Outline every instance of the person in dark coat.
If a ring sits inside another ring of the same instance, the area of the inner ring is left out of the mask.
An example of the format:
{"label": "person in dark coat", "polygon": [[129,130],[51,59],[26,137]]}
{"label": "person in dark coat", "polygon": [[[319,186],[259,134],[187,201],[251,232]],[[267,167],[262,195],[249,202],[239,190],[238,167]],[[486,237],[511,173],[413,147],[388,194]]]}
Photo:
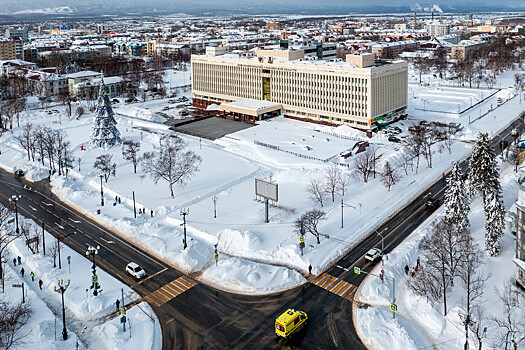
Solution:
{"label": "person in dark coat", "polygon": [[21,276],[24,277],[24,276],[25,271],[23,267],[21,270]]}
{"label": "person in dark coat", "polygon": [[409,271],[409,267],[407,264],[405,267],[405,272],[407,276]]}

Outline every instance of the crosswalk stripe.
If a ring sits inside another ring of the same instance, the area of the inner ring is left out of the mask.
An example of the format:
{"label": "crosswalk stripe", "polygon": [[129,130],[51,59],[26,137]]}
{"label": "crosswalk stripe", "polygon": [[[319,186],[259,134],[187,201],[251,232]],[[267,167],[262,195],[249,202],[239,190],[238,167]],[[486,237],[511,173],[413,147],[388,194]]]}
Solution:
{"label": "crosswalk stripe", "polygon": [[170,291],[177,296],[182,293],[179,291],[170,284],[164,286],[165,289]]}
{"label": "crosswalk stripe", "polygon": [[148,295],[147,299],[151,300],[153,302],[159,306],[164,303],[162,300],[152,293],[149,295]]}
{"label": "crosswalk stripe", "polygon": [[174,289],[179,291],[179,293],[182,293],[186,290],[184,289],[178,284],[174,281],[173,281],[169,283],[170,287],[172,287]]}
{"label": "crosswalk stripe", "polygon": [[325,273],[320,276],[311,282],[312,283],[330,292],[348,300],[352,301],[354,295],[357,289],[357,287],[343,280]]}
{"label": "crosswalk stripe", "polygon": [[174,280],[172,283],[172,285],[176,286],[183,291],[185,291],[189,288],[182,283],[178,280]]}
{"label": "crosswalk stripe", "polygon": [[171,298],[168,296],[164,294],[159,290],[156,291],[152,293],[155,295],[166,302],[168,302]]}
{"label": "crosswalk stripe", "polygon": [[197,282],[186,276],[182,276],[165,285],[152,292],[148,295],[143,298],[150,303],[160,306],[168,302],[191,288],[197,285]]}
{"label": "crosswalk stripe", "polygon": [[169,296],[170,298],[170,299],[175,297],[179,294],[178,293],[174,293],[173,291],[169,289],[165,286],[161,288],[160,291],[165,294]]}
{"label": "crosswalk stripe", "polygon": [[182,279],[188,283],[191,287],[195,286],[197,284],[194,281],[189,278],[185,276],[184,276],[180,279]]}

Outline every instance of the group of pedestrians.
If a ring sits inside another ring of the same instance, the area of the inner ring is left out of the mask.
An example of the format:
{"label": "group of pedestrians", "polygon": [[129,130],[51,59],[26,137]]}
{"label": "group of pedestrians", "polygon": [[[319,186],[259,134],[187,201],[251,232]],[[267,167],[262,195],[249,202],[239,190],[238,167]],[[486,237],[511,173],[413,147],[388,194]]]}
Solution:
{"label": "group of pedestrians", "polygon": [[[420,266],[420,256],[419,258],[418,256],[416,265],[411,273],[411,274],[413,277],[418,270],[419,270]],[[406,265],[405,266],[405,274],[408,275],[410,270],[410,268],[408,264]]]}
{"label": "group of pedestrians", "polygon": [[[13,258],[13,262],[14,266],[21,265],[22,265],[22,260],[20,256],[16,257],[18,258]],[[35,275],[33,271],[32,271],[29,273],[33,283],[35,280]],[[43,282],[40,278],[38,282],[40,290],[42,290]],[[25,269],[22,267],[20,271],[22,277],[24,277],[25,273]]]}

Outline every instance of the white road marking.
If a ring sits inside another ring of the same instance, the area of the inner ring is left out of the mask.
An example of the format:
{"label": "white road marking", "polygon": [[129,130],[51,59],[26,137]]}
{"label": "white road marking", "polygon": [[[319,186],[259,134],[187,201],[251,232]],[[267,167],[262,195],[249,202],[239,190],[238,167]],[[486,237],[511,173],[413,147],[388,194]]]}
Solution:
{"label": "white road marking", "polygon": [[143,279],[139,282],[136,284],[140,284],[148,280],[149,279],[154,277],[167,270],[167,268],[163,268],[165,269],[159,271],[154,274],[147,277],[148,278]]}
{"label": "white road marking", "polygon": [[51,203],[47,203],[43,201],[42,202],[43,204],[47,206],[53,206],[53,204]]}
{"label": "white road marking", "polygon": [[68,219],[77,224],[80,224],[81,222],[82,221],[71,219],[73,218],[70,218]]}
{"label": "white road marking", "polygon": [[335,266],[346,271],[348,271],[350,270],[339,265],[337,265]]}
{"label": "white road marking", "polygon": [[107,240],[102,237],[100,237],[102,240],[109,244],[113,244],[116,242],[112,241],[109,241]]}
{"label": "white road marking", "polygon": [[29,206],[33,211],[37,211],[37,209],[30,205]]}
{"label": "white road marking", "polygon": [[55,225],[59,228],[63,230],[64,228],[64,227],[60,225],[55,222]]}

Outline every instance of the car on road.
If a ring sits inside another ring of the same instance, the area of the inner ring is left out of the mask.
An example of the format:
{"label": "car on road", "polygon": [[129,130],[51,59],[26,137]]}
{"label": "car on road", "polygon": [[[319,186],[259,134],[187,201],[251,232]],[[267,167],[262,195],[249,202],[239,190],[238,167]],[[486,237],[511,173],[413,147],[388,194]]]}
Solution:
{"label": "car on road", "polygon": [[133,276],[137,279],[143,278],[146,274],[144,270],[137,264],[133,262],[130,262],[126,267],[126,272]]}
{"label": "car on road", "polygon": [[307,325],[308,316],[305,312],[292,309],[288,309],[277,318],[275,322],[275,331],[278,337],[282,338],[287,339]]}
{"label": "car on road", "polygon": [[398,138],[392,135],[388,137],[388,141],[396,143],[398,143],[402,141]]}
{"label": "car on road", "polygon": [[19,169],[18,169],[14,171],[14,175],[18,177],[23,177],[25,174],[23,170]]}
{"label": "car on road", "polygon": [[429,210],[435,210],[439,207],[440,203],[440,200],[436,198],[430,197],[425,203],[426,209]]}
{"label": "car on road", "polygon": [[382,253],[380,249],[376,248],[371,248],[365,255],[365,260],[367,260],[371,262],[374,262],[382,258]]}

